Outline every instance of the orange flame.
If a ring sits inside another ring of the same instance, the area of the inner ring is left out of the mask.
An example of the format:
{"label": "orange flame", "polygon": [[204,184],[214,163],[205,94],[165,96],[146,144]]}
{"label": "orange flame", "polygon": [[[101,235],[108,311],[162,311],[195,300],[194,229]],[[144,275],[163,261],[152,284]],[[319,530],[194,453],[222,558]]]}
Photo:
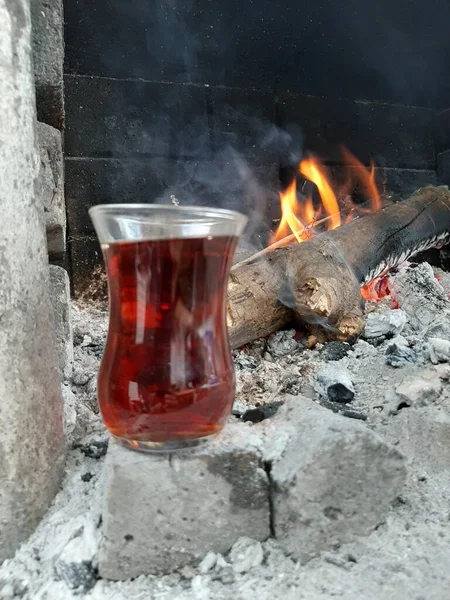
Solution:
{"label": "orange flame", "polygon": [[[312,197],[304,198],[300,203],[297,197],[297,184],[295,178],[284,192],[280,192],[281,212],[282,216],[278,227],[270,240],[270,244],[280,244],[289,243],[293,237],[300,243],[314,236],[317,232],[317,226],[330,230],[350,221],[356,216],[381,209],[382,205],[380,194],[375,181],[375,166],[372,161],[370,168],[366,167],[352,154],[346,149],[342,147],[342,154],[347,166],[345,183],[338,186],[332,179],[326,168],[317,157],[310,157],[301,161],[299,165],[299,173],[307,180],[315,184],[320,197],[320,208],[314,208]],[[361,292],[364,299],[380,299],[388,294],[387,285],[381,277],[364,286]],[[370,203],[370,209],[364,208],[351,202],[351,194],[357,189]],[[340,201],[345,210],[341,216]]]}
{"label": "orange flame", "polygon": [[[282,216],[277,232],[277,240],[287,236],[292,232],[295,236],[295,237],[299,243],[312,236],[307,234],[309,233],[301,220],[296,215],[298,204],[296,186],[296,180],[294,179],[284,193],[280,192],[280,196]],[[309,214],[312,207],[312,202],[311,207],[306,209]]]}
{"label": "orange flame", "polygon": [[346,164],[352,167],[351,173],[353,176],[353,187],[355,187],[359,184],[370,201],[371,207],[371,211],[377,211],[381,209],[382,205],[380,194],[375,182],[375,166],[372,160],[369,170],[349,151],[346,148],[342,147],[341,151],[345,160]]}
{"label": "orange flame", "polygon": [[324,210],[326,215],[330,217],[329,224],[329,229],[333,229],[340,226],[341,223],[339,207],[337,200],[332,188],[327,179],[327,175],[325,169],[318,160],[312,158],[301,160],[299,167],[299,172],[308,180],[315,184],[319,192]]}
{"label": "orange flame", "polygon": [[[293,233],[297,242],[303,242],[316,234],[315,228],[320,224],[328,230],[339,227],[343,222],[347,223],[357,215],[379,210],[381,206],[381,198],[375,182],[375,167],[372,163],[370,168],[365,167],[356,157],[343,147],[342,153],[346,163],[349,167],[345,184],[339,188],[339,197],[346,197],[345,202],[348,210],[343,217],[341,213],[336,190],[339,186],[333,182],[330,175],[325,167],[317,157],[310,157],[302,160],[299,165],[299,173],[307,180],[315,184],[320,197],[320,207],[316,210],[313,204],[312,198],[304,198],[302,202],[298,201],[296,180],[294,179],[284,192],[280,192],[281,212],[282,216],[278,227],[268,243],[272,244]],[[348,197],[355,188],[360,188],[362,194],[370,200],[370,210],[366,209],[352,203]]]}

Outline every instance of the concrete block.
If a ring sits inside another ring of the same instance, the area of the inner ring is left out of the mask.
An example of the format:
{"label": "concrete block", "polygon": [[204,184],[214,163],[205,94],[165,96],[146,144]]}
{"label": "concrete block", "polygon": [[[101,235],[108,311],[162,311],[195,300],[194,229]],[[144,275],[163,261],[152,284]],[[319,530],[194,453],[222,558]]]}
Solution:
{"label": "concrete block", "polygon": [[218,438],[207,447],[195,452],[165,456],[151,456],[134,453],[111,442],[105,465],[105,503],[103,511],[103,537],[99,557],[99,572],[102,577],[117,580],[130,578],[147,573],[162,573],[200,562],[208,552],[223,554],[238,542],[239,555],[254,555],[242,549],[268,538],[272,532],[284,549],[298,559],[308,560],[322,551],[369,533],[386,518],[392,502],[400,492],[406,477],[405,459],[399,452],[362,424],[338,415],[303,397],[285,396],[283,405],[274,417],[252,426],[241,423],[229,424]]}
{"label": "concrete block", "polygon": [[412,407],[401,410],[389,424],[386,435],[391,442],[397,444],[401,452],[407,457],[408,463],[415,465],[415,470],[423,469],[423,474],[448,473],[450,466],[450,419],[448,406],[429,405],[416,408]]}
{"label": "concrete block", "polygon": [[31,24],[28,0],[0,0],[0,79],[2,86],[0,97],[0,163],[3,167],[0,182],[1,214],[0,243],[0,431],[0,477],[1,483],[0,506],[0,561],[13,555],[19,544],[31,534],[58,490],[63,469],[64,445],[60,383],[56,363],[55,343],[49,294],[48,261],[41,204],[36,201],[35,186],[38,173],[38,155],[35,131],[36,118],[31,57]]}
{"label": "concrete block", "polygon": [[364,425],[336,414],[301,396],[288,398],[272,420],[272,427],[285,435],[284,448],[273,458],[271,471],[274,535],[285,550],[302,561],[306,561],[323,551],[352,540],[359,536],[368,534],[385,519],[392,502],[399,494],[406,477],[405,460],[400,453]]}
{"label": "concrete block", "polygon": [[59,129],[63,129],[64,117],[63,73],[64,55],[63,26],[63,0],[31,0],[32,28],[33,57],[37,112],[38,120]]}
{"label": "concrete block", "polygon": [[60,371],[61,379],[66,381],[70,379],[73,371],[73,337],[71,317],[70,294],[70,282],[68,274],[62,267],[50,265],[50,289],[51,301],[53,309],[54,322],[57,344],[58,363]]}
{"label": "concrete block", "polygon": [[40,159],[39,188],[40,197],[44,207],[48,252],[50,257],[64,253],[66,248],[66,216],[64,196],[64,174],[61,133],[54,128],[43,123],[37,123]]}
{"label": "concrete block", "polygon": [[247,445],[244,437],[236,429],[245,433],[247,428],[238,424],[226,428],[225,432],[205,449],[191,453],[154,456],[138,454],[110,442],[105,468],[105,504],[103,512],[103,537],[99,557],[99,572],[101,577],[116,580],[136,577],[141,574],[169,572],[188,564],[199,563],[208,551],[222,554],[228,551],[239,537],[245,536],[262,541],[270,536],[269,481],[258,452]]}

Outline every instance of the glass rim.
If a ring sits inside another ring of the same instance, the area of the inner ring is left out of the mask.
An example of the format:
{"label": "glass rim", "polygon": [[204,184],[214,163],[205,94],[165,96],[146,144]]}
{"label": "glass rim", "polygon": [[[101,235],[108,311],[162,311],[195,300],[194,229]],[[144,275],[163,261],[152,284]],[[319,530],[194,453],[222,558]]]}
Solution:
{"label": "glass rim", "polygon": [[134,211],[142,211],[150,213],[165,212],[181,215],[198,215],[199,219],[204,218],[242,222],[246,222],[247,218],[244,214],[233,210],[213,207],[168,205],[160,204],[136,203],[103,203],[92,206],[87,210],[91,217],[96,215],[113,214],[117,216],[122,215],[125,217],[129,215],[131,216]]}

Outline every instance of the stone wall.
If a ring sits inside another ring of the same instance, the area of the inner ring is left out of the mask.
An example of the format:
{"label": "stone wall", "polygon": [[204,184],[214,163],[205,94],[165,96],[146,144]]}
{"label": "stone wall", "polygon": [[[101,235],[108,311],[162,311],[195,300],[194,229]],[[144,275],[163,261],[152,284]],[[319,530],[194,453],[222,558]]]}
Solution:
{"label": "stone wall", "polygon": [[64,101],[63,78],[64,51],[63,34],[63,0],[31,0],[33,60],[38,124],[38,136],[41,166],[40,173],[40,192],[44,206],[49,257],[51,262],[64,263],[66,247],[66,220],[64,196],[64,176],[62,134],[64,123]]}
{"label": "stone wall", "polygon": [[58,375],[54,328],[52,324],[48,260],[45,239],[44,211],[36,127],[36,107],[33,83],[31,43],[31,24],[29,0],[0,0],[0,159],[2,174],[0,181],[1,226],[0,237],[0,422],[1,474],[2,486],[0,497],[0,560],[12,556],[19,544],[32,533],[59,488],[64,462],[64,444],[60,379]]}

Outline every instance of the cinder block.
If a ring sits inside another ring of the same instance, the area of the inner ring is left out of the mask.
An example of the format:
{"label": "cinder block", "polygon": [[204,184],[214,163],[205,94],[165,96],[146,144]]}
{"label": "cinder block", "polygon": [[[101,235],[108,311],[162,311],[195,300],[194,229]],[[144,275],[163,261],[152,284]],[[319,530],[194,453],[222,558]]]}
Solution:
{"label": "cinder block", "polygon": [[66,247],[66,217],[64,195],[64,173],[61,134],[57,129],[43,123],[38,123],[37,127],[40,157],[39,188],[40,197],[44,207],[48,251],[50,258],[64,254]]}
{"label": "cinder block", "polygon": [[50,293],[53,311],[55,331],[57,342],[58,363],[61,377],[65,381],[69,380],[72,374],[73,366],[73,337],[70,304],[70,282],[68,274],[62,267],[50,265]]}
{"label": "cinder block", "polygon": [[64,122],[63,68],[64,60],[63,21],[63,5],[62,0],[31,0],[33,57],[37,112],[38,120],[48,124],[58,129],[62,129]]}
{"label": "cinder block", "polygon": [[398,496],[406,478],[405,460],[399,452],[364,425],[336,414],[303,397],[288,398],[273,420],[274,431],[284,431],[286,438],[283,450],[273,459],[270,474],[272,485],[273,519],[276,538],[286,551],[303,562],[315,556],[321,551],[352,540],[358,536],[367,535],[385,519],[393,500]]}
{"label": "cinder block", "polygon": [[270,532],[269,482],[258,452],[247,445],[245,439],[235,428],[246,430],[238,425],[226,427],[226,432],[210,444],[207,449],[187,454],[173,454],[160,457],[138,454],[110,442],[105,468],[105,506],[103,512],[103,536],[99,557],[99,572],[101,577],[117,580],[136,577],[141,574],[169,572],[187,564],[199,562],[208,551],[226,553],[240,536],[247,536],[260,541],[269,538]]}

